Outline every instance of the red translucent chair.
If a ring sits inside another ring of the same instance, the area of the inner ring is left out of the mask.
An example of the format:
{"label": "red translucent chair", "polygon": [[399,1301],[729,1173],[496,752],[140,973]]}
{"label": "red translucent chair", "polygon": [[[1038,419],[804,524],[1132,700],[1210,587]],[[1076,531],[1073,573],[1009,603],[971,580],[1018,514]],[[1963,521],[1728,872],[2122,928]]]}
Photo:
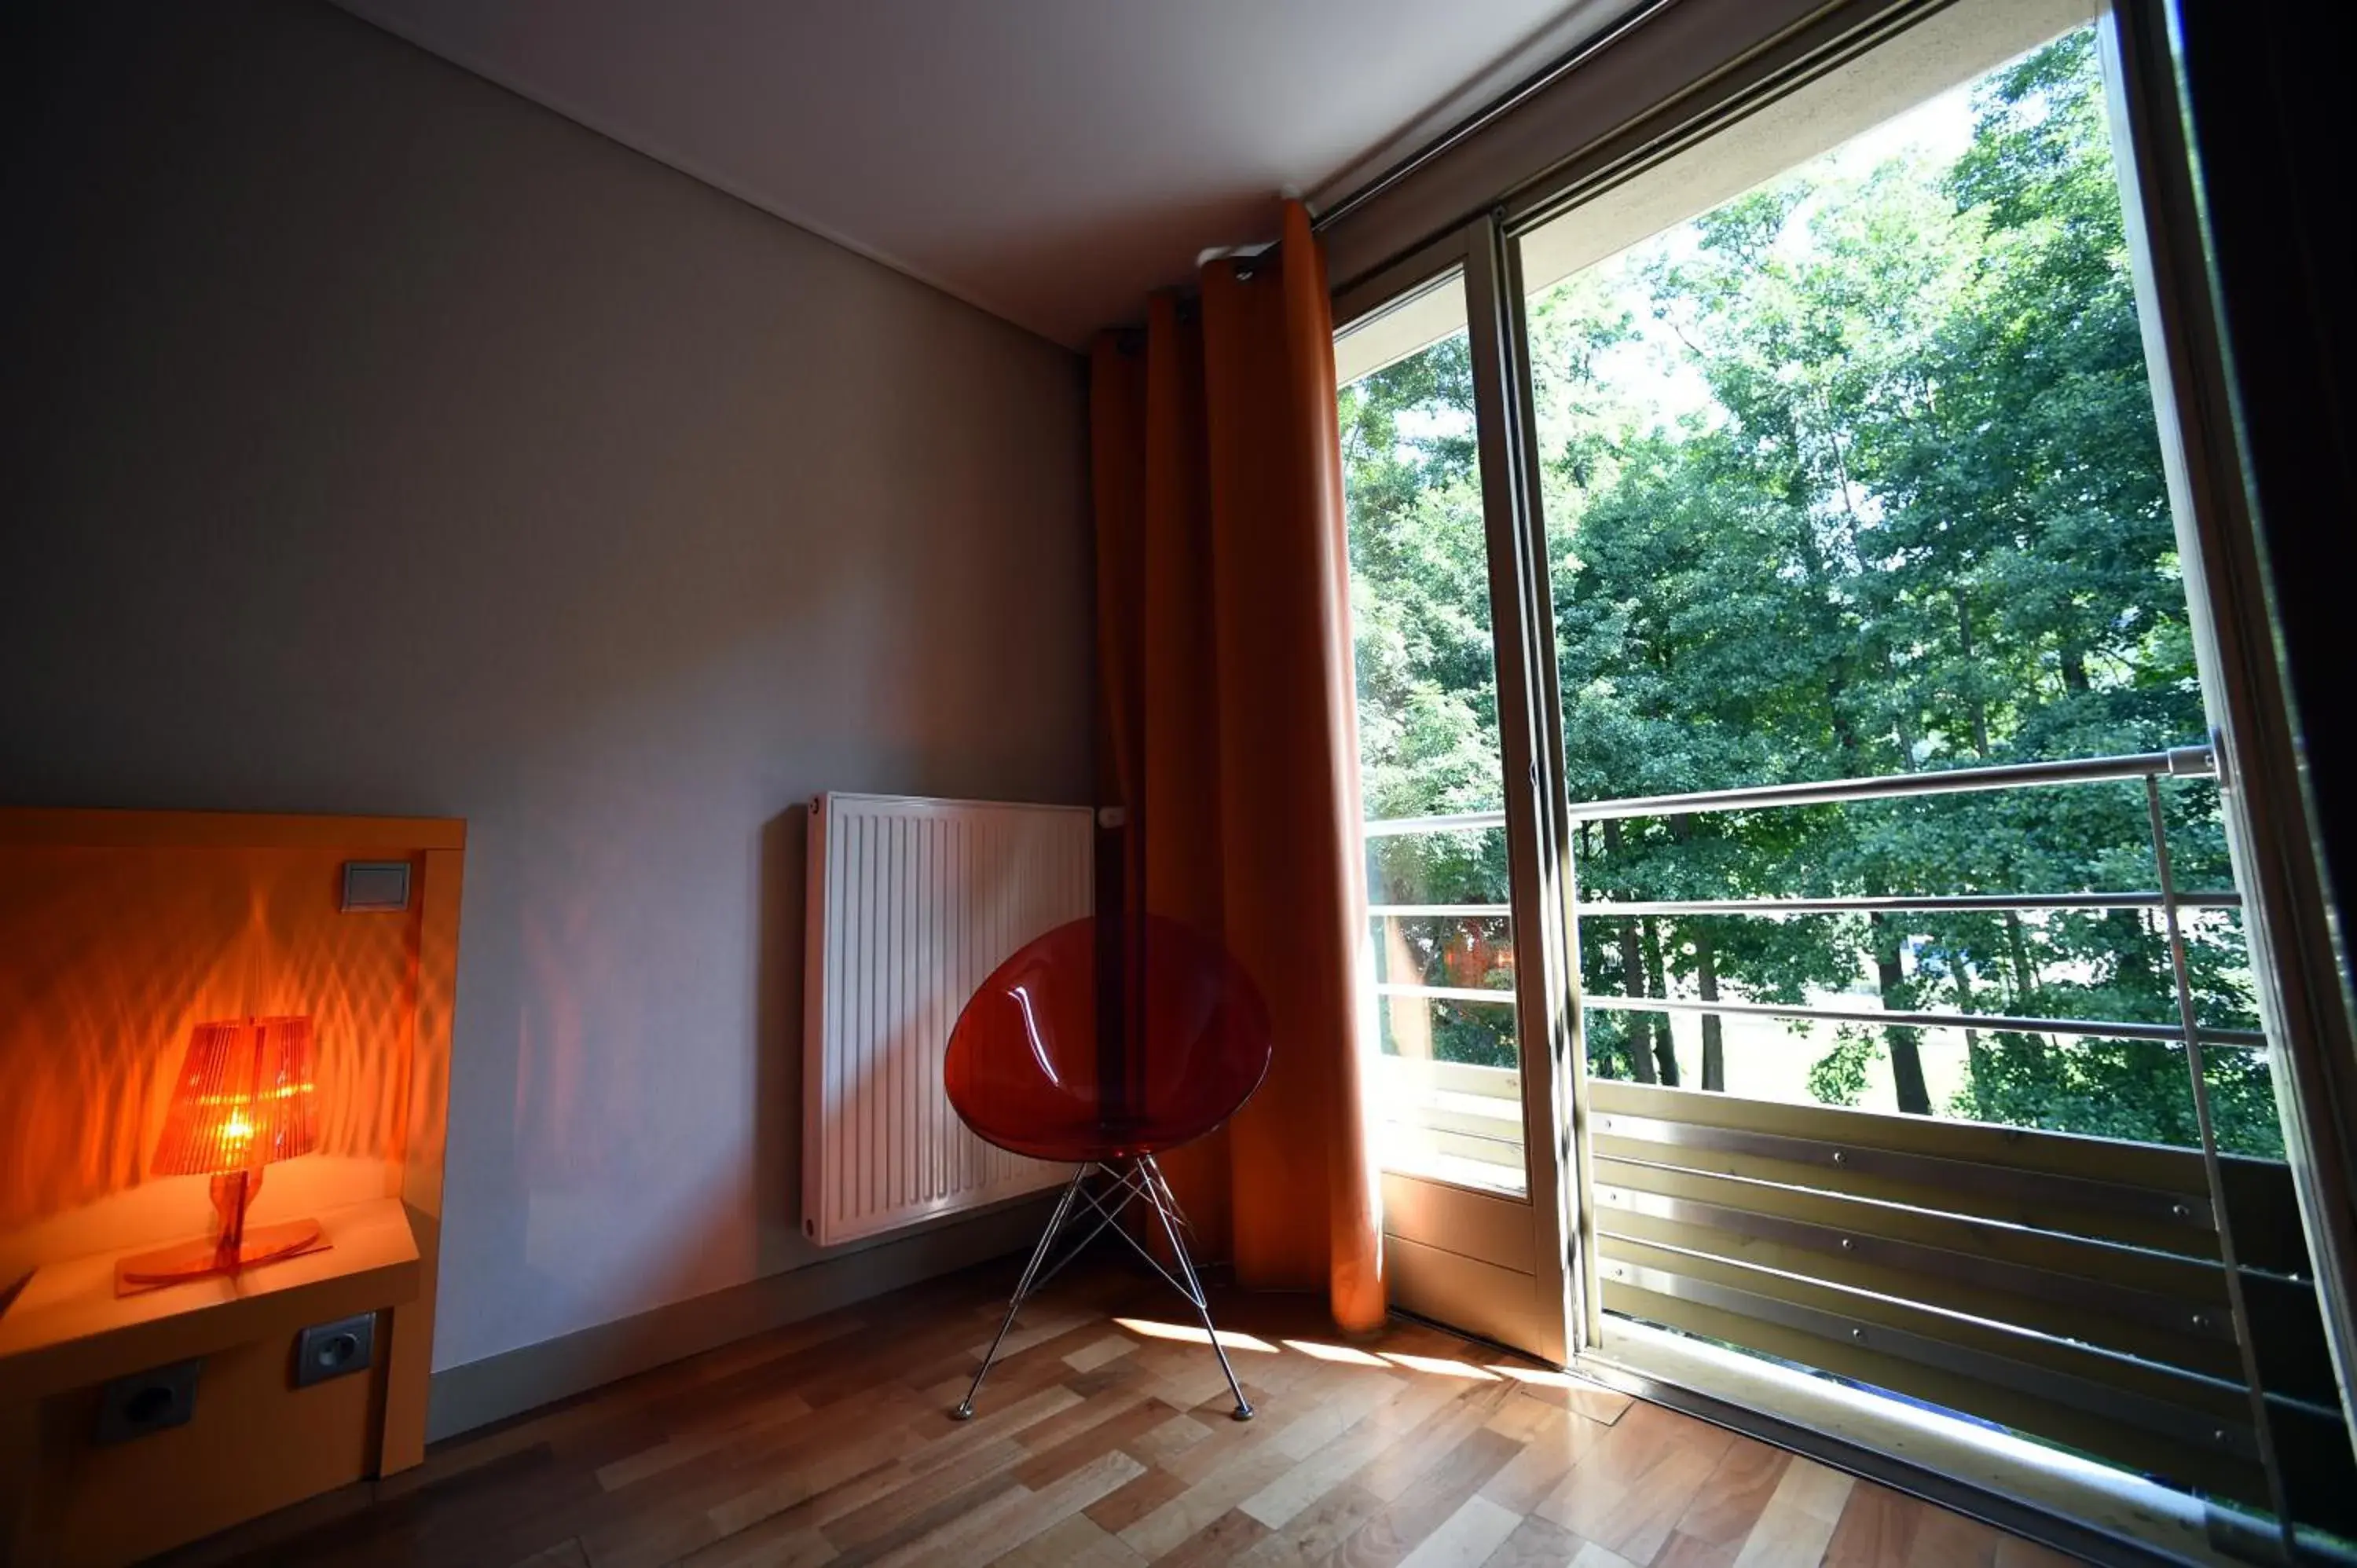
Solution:
{"label": "red translucent chair", "polygon": [[[1254,1414],[1216,1336],[1204,1291],[1185,1244],[1186,1220],[1156,1160],[1157,1154],[1209,1133],[1233,1115],[1258,1088],[1272,1059],[1272,1037],[1266,1006],[1243,971],[1218,943],[1177,920],[1150,916],[1115,929],[1086,918],[1061,926],[1027,945],[996,969],[966,1004],[951,1035],[944,1063],[947,1097],[964,1122],[981,1139],[1012,1153],[1077,1166],[1017,1285],[1003,1323],[955,1415],[964,1420],[1023,1302],[1110,1227],[1193,1305],[1235,1396],[1238,1421]],[[1116,1220],[1134,1200],[1144,1206],[1170,1252],[1175,1273]],[[1051,1266],[1046,1263],[1060,1234],[1087,1230]],[[1126,984],[1099,986],[1100,972],[1123,974]]]}

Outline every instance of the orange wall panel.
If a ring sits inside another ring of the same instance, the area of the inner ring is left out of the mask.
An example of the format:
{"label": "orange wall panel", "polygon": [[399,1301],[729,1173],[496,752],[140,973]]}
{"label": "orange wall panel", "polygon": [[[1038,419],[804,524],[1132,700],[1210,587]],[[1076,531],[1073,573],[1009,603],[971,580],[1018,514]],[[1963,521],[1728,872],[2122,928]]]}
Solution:
{"label": "orange wall panel", "polygon": [[[96,1203],[140,1184],[189,1028],[199,1021],[256,1014],[307,1014],[316,1023],[321,1155],[380,1161],[399,1152],[416,977],[416,915],[339,913],[340,865],[351,858],[412,858],[404,852],[350,847],[0,846],[0,1236]],[[97,1224],[101,1246],[133,1245],[142,1221]]]}
{"label": "orange wall panel", "polygon": [[[269,1166],[253,1213],[257,1223],[327,1213],[340,1241],[274,1278],[279,1295],[178,1285],[136,1301],[164,1308],[203,1354],[195,1423],[106,1448],[91,1442],[99,1383],[55,1393],[26,1383],[0,1409],[0,1560],[120,1563],[357,1478],[418,1462],[434,1315],[464,824],[386,819],[0,810],[0,1318],[27,1347],[0,1371],[59,1352],[54,1321],[78,1355],[76,1380],[135,1373],[162,1353],[115,1332],[129,1305],[111,1296],[112,1254],[202,1235],[211,1217],[205,1176],[151,1177],[146,1171],[192,1026],[247,1015],[308,1015],[315,1026],[317,1151]],[[291,1387],[295,1331],[357,1310],[378,1312],[379,1357],[368,1375]],[[409,862],[410,907],[389,914],[341,910],[342,868],[348,860]],[[32,1280],[16,1301],[64,1306],[48,1315],[5,1316],[18,1280]]]}

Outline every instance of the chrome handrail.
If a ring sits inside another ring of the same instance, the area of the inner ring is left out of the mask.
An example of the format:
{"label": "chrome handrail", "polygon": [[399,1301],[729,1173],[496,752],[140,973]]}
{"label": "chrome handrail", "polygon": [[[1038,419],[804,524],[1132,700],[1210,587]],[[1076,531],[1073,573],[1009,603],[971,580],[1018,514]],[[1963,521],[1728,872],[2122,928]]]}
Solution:
{"label": "chrome handrail", "polygon": [[[1598,918],[1659,916],[1756,915],[1768,917],[1880,912],[1980,912],[2163,908],[2166,896],[2157,890],[2051,894],[1858,897],[1699,900],[1583,900],[1583,911]],[[2243,900],[2236,891],[2179,894],[2174,900],[2178,908],[2240,909]]]}
{"label": "chrome handrail", "polygon": [[[1571,804],[1574,819],[1586,820],[1774,807],[2105,781],[2140,780],[2156,795],[2159,777],[2214,778],[2215,756],[2208,746],[2196,746],[2143,754],[1690,792]],[[1682,916],[1791,916],[1893,912],[1993,912],[2089,909],[2158,909],[2175,928],[2176,911],[2187,908],[2239,909],[2243,899],[2234,890],[2179,893],[2165,881],[2158,891],[1847,897],[1736,899],[1593,901],[1574,897],[1571,919]],[[1665,997],[1616,997],[1587,993],[1581,1004],[1607,1009],[1685,1011],[1887,1026],[2042,1033],[2263,1050],[2266,1041],[2260,1031],[2199,1028],[2107,1020],[2074,1020],[1943,1012],[1899,1012]],[[1433,814],[1364,824],[1370,838],[1502,825],[1502,811]],[[1464,904],[1370,904],[1370,918],[1510,918],[1508,905]],[[1469,1002],[1512,1002],[1513,993],[1386,983],[1375,993]]]}
{"label": "chrome handrail", "polygon": [[[1582,914],[1596,918],[1630,918],[1652,916],[1754,916],[1769,918],[1849,913],[1936,911],[1979,912],[2162,908],[2165,897],[2157,890],[2053,894],[1801,897],[1681,900],[1581,900]],[[1512,909],[1507,904],[1370,904],[1367,914],[1376,918],[1508,918]],[[2175,902],[2179,908],[2240,909],[2241,894],[2229,890],[2178,894]]]}
{"label": "chrome handrail", "polygon": [[[1631,996],[1583,993],[1582,1005],[1613,1011],[1684,1012],[1858,1024],[1880,1026],[1981,1030],[2003,1033],[2049,1034],[2167,1044],[2182,1043],[2184,1034],[2179,1025],[2094,1019],[2076,1019],[1930,1010],[1901,1011],[1679,997]],[[1504,988],[1437,986],[1410,982],[1376,982],[1372,990],[1378,996],[1401,996],[1477,1004],[1513,1004],[1516,993]],[[2264,1049],[2266,1042],[2262,1031],[2199,1027],[2199,1042],[2241,1049]]]}
{"label": "chrome handrail", "polygon": [[1942,769],[1918,773],[1759,786],[1571,803],[1568,811],[1574,821],[1781,807],[2113,780],[2139,779],[2162,774],[2185,778],[2214,777],[2214,756],[2207,746],[2127,756]]}
{"label": "chrome handrail", "polygon": [[[2002,1033],[2054,1034],[2159,1043],[2182,1043],[2183,1032],[2179,1025],[2103,1020],[2079,1020],[1957,1012],[1854,1009],[1674,997],[1600,995],[1589,993],[1582,995],[1583,1005],[1620,1011],[1680,1011],[1815,1020],[1887,1026],[1980,1030]],[[2264,1049],[2266,1042],[2262,1031],[2204,1027],[2197,1032],[2201,1042],[2246,1049]]]}
{"label": "chrome handrail", "polygon": [[[1582,821],[1781,807],[2169,776],[2192,779],[2215,777],[2215,753],[2206,745],[2151,753],[2049,762],[2007,764],[1845,779],[1808,781],[1568,803],[1570,819]],[[1361,832],[1369,837],[1494,828],[1504,825],[1503,811],[1481,811],[1365,822]]]}
{"label": "chrome handrail", "polygon": [[1370,918],[1503,918],[1511,917],[1511,906],[1502,904],[1460,903],[1457,904],[1371,904],[1366,910]]}
{"label": "chrome handrail", "polygon": [[1361,826],[1361,836],[1369,838],[1456,831],[1480,831],[1503,827],[1506,816],[1501,810],[1466,812],[1433,814],[1406,818],[1366,821]]}

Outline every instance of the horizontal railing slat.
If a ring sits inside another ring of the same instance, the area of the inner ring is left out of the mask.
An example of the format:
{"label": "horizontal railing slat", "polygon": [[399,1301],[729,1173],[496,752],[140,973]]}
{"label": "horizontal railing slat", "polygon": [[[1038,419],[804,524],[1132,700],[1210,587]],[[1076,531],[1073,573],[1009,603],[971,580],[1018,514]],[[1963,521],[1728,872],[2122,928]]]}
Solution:
{"label": "horizontal railing slat", "polygon": [[1877,1181],[1954,1196],[1962,1203],[1999,1204],[2019,1210],[2045,1206],[2197,1233],[2212,1230],[2208,1200],[2182,1193],[1993,1163],[1916,1153],[1869,1144],[1613,1112],[1596,1116],[1593,1128],[1598,1142],[1652,1146],[1656,1164],[1698,1165],[1717,1157],[1735,1156],[1823,1169],[1833,1181],[1867,1188]]}
{"label": "horizontal railing slat", "polygon": [[2103,1281],[2153,1303],[2177,1303],[2187,1314],[2226,1311],[2223,1272],[2216,1261],[1827,1189],[1598,1155],[1593,1165],[1599,1206],[1618,1206],[1614,1194],[1631,1192],[1723,1206],[1804,1223],[1838,1235],[1868,1235],[1986,1262],[1997,1267]]}
{"label": "horizontal railing slat", "polygon": [[[1717,1255],[1694,1253],[1630,1238],[1609,1237],[1598,1241],[1607,1279],[1616,1264],[1665,1270],[1850,1319],[1868,1328],[1881,1327],[1933,1341],[1943,1354],[1976,1353],[2115,1391],[2123,1397],[2203,1413],[2205,1435],[2240,1423],[2247,1439],[2248,1399],[2238,1379],[2217,1378],[1932,1305],[1891,1297],[1830,1282],[1781,1273]],[[2255,1445],[2245,1455],[2255,1460]]]}
{"label": "horizontal railing slat", "polygon": [[1518,1108],[1521,1101],[1520,1076],[1514,1069],[1476,1065],[1426,1057],[1405,1057],[1387,1054],[1374,1058],[1374,1069],[1386,1083],[1433,1087],[1512,1101]]}
{"label": "horizontal railing slat", "polygon": [[[1600,1152],[1641,1162],[1700,1169],[1872,1197],[2216,1260],[2201,1156],[2192,1150],[1943,1119],[1764,1101],[1713,1092],[1597,1079],[1589,1081],[1590,1131]],[[2307,1264],[2288,1171],[2280,1162],[2230,1155],[2222,1161],[2244,1268],[2305,1274]]]}
{"label": "horizontal railing slat", "polygon": [[2264,1384],[2268,1390],[2322,1405],[2338,1407],[2340,1390],[2314,1286],[2307,1281],[2246,1272],[2244,1278],[2245,1308],[2258,1352]]}
{"label": "horizontal railing slat", "polygon": [[[1841,1374],[2264,1508],[2267,1501],[2198,1152],[1597,1079],[1589,1083],[1598,1284],[1605,1308]],[[2339,1439],[2300,1481],[2300,1515],[2357,1506],[2331,1490],[2334,1477],[2353,1481],[2311,1286],[2280,1270],[2301,1267],[2287,1172],[2276,1162],[2229,1157],[2225,1176],[2238,1232],[2264,1239],[2244,1270],[2277,1442],[2294,1427]]]}
{"label": "horizontal railing slat", "polygon": [[1520,1133],[1511,1139],[1415,1122],[1390,1121],[1384,1123],[1388,1134],[1415,1146],[1484,1163],[1520,1168],[1523,1163]]}
{"label": "horizontal railing slat", "polygon": [[2241,1370],[2229,1315],[2222,1306],[2203,1306],[2083,1275],[2045,1271],[1879,1236],[1860,1228],[1832,1228],[1617,1187],[1598,1192],[1599,1235],[1675,1247],[2069,1337],[2206,1376],[2239,1381]]}
{"label": "horizontal railing slat", "polygon": [[1622,1115],[1709,1128],[1759,1132],[1843,1148],[1879,1150],[2093,1181],[2197,1199],[2207,1196],[2200,1156],[2193,1151],[1921,1116],[1907,1116],[1846,1108],[1781,1103],[1707,1091],[1598,1079],[1588,1085],[1595,1115]]}
{"label": "horizontal railing slat", "polygon": [[2146,1248],[2216,1263],[2215,1234],[2179,1221],[2150,1221],[2118,1213],[2079,1209],[2038,1197],[2011,1196],[1922,1181],[1905,1182],[1824,1161],[1800,1163],[1732,1151],[1683,1150],[1664,1144],[1620,1139],[1599,1126],[1591,1144],[1595,1156],[1675,1170],[1691,1170],[1841,1195],[1955,1216]]}
{"label": "horizontal railing slat", "polygon": [[[1645,1275],[1615,1279],[1609,1261],[1602,1269],[1602,1303],[1608,1310],[1761,1352],[1962,1412],[2254,1505],[2265,1506],[2268,1492],[2259,1466],[2214,1440],[2198,1444],[2182,1441],[2125,1418],[2089,1412],[1981,1377],[1896,1356],[1892,1348],[1852,1338],[1839,1314],[1825,1313],[1807,1328],[1684,1295],[1644,1288]],[[1608,1318],[1603,1347],[1609,1353],[1612,1334]]]}
{"label": "horizontal railing slat", "polygon": [[1383,1108],[1385,1120],[1401,1125],[1459,1133],[1471,1136],[1521,1143],[1523,1128],[1519,1116],[1511,1119],[1482,1112],[1461,1109],[1444,1103],[1417,1103],[1403,1104],[1394,1102]]}

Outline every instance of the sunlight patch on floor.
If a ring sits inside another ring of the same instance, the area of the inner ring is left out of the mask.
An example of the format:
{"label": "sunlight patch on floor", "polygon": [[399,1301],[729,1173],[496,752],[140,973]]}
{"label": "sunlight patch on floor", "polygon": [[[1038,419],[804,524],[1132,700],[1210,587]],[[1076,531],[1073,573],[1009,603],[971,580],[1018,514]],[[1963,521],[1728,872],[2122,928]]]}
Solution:
{"label": "sunlight patch on floor", "polygon": [[1376,1355],[1352,1348],[1297,1339],[1287,1339],[1281,1342],[1287,1348],[1324,1361],[1389,1369],[1390,1364]]}
{"label": "sunlight patch on floor", "polygon": [[[1126,1330],[1148,1337],[1209,1346],[1211,1340],[1205,1330],[1198,1327],[1129,1317],[1116,1317],[1114,1321]],[[1277,1354],[1277,1347],[1251,1335],[1230,1330],[1220,1333],[1219,1343],[1223,1348]]]}
{"label": "sunlight patch on floor", "polygon": [[1413,1370],[1471,1380],[1494,1381],[1499,1380],[1494,1373],[1468,1362],[1407,1353],[1382,1352],[1384,1359]]}

